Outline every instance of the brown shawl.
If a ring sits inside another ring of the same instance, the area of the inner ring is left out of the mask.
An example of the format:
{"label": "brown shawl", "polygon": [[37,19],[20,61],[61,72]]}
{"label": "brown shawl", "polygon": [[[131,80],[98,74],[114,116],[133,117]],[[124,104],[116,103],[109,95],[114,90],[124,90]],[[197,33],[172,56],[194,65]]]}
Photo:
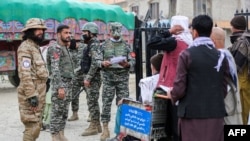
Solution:
{"label": "brown shawl", "polygon": [[237,66],[237,70],[238,72],[242,72],[242,71],[246,64],[247,66],[248,64],[248,74],[250,78],[250,34],[249,32],[245,32],[240,35],[238,33],[238,37],[231,47],[229,49],[233,56],[235,60]]}

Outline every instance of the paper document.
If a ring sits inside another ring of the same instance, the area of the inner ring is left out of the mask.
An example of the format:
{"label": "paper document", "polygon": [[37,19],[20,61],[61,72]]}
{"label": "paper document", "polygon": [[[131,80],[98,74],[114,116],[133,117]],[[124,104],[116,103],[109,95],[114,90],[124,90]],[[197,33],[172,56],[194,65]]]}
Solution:
{"label": "paper document", "polygon": [[110,59],[111,64],[116,64],[126,60],[126,57],[123,56],[120,56],[111,58]]}
{"label": "paper document", "polygon": [[170,88],[162,85],[158,86],[166,92],[169,92],[170,90]]}

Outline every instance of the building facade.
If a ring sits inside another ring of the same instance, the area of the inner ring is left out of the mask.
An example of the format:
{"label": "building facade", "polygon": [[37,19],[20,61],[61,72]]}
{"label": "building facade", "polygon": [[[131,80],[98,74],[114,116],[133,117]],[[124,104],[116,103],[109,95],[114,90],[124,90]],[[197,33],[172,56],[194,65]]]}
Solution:
{"label": "building facade", "polygon": [[[121,6],[124,11],[134,12],[140,20],[144,21],[148,10],[150,9],[150,20],[163,19],[169,19],[175,15],[182,15],[187,16],[190,20],[195,16],[202,14],[208,14],[213,18],[214,22],[218,27],[222,27],[226,32],[228,37],[231,33],[230,28],[231,28],[230,24],[230,20],[234,17],[236,10],[246,9],[250,7],[250,0],[82,0],[85,1],[89,1],[93,2],[96,1],[105,3],[110,4],[115,4]],[[230,38],[226,38],[226,45],[230,45],[229,39]]]}
{"label": "building facade", "polygon": [[132,11],[136,13],[139,19],[143,20],[144,19],[148,9],[151,9],[151,15],[152,19],[162,18],[166,18],[169,19],[174,15],[183,15],[189,17],[190,21],[194,17],[200,14],[207,14],[213,18],[215,24],[219,27],[221,27],[226,31],[227,35],[226,42],[226,46],[230,46],[230,41],[229,37],[231,33],[230,27],[230,21],[234,16],[236,10],[240,10],[243,9],[245,10],[250,7],[250,0],[126,0],[127,4],[127,8],[123,7],[123,9],[127,9],[131,12]]}

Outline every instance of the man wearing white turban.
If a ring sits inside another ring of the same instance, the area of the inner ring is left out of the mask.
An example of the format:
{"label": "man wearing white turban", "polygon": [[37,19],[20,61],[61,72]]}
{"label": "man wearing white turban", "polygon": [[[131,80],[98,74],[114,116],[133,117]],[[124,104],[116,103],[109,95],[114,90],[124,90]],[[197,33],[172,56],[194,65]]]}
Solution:
{"label": "man wearing white turban", "polygon": [[[147,47],[157,50],[163,50],[164,52],[160,73],[160,75],[157,87],[163,86],[168,87],[173,87],[173,84],[176,74],[177,63],[179,54],[189,46],[192,42],[192,36],[189,30],[189,22],[188,18],[189,17],[177,15],[179,16],[173,16],[171,19],[171,28],[167,31],[164,33],[164,37],[153,37],[151,41],[147,44]],[[172,105],[170,99],[168,102],[168,114],[167,125],[169,125],[167,131],[168,134],[173,137],[173,141],[178,141],[178,129],[177,131],[178,124],[177,111],[177,107],[176,105]]]}

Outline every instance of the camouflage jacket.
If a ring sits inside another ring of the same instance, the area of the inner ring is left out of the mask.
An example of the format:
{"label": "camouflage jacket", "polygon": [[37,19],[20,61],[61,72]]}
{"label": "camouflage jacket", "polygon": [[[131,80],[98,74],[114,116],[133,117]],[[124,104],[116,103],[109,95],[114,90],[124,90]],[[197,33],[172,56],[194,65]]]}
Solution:
{"label": "camouflage jacket", "polygon": [[27,98],[32,97],[36,95],[38,95],[38,93],[36,90],[36,88],[33,82],[33,80],[47,80],[48,76],[48,73],[45,62],[41,54],[40,47],[33,41],[29,39],[28,39],[21,43],[21,44],[18,49],[17,53],[18,57],[18,73],[20,80],[20,82],[25,90],[25,94]]}
{"label": "camouflage jacket", "polygon": [[78,52],[77,49],[68,49],[71,57],[72,57],[73,68],[75,69],[77,66],[78,59],[77,56]]}
{"label": "camouflage jacket", "polygon": [[[97,66],[102,67],[101,64],[102,61],[109,60],[113,57],[123,56],[126,57],[127,62],[129,63],[130,67],[133,67],[135,64],[135,55],[132,51],[129,45],[122,39],[118,41],[114,41],[110,39],[108,39],[102,44],[100,52],[98,54]],[[123,67],[118,64],[111,64],[113,65],[108,68],[104,68],[107,69],[119,69],[123,68]],[[129,68],[125,68],[125,69],[129,70]]]}
{"label": "camouflage jacket", "polygon": [[47,57],[48,68],[50,76],[52,79],[56,89],[61,87],[65,87],[63,81],[62,83],[62,78],[67,78],[72,79],[74,75],[73,67],[74,67],[71,55],[70,56],[69,50],[66,46],[62,46],[57,43],[53,45],[48,48]]}
{"label": "camouflage jacket", "polygon": [[73,59],[75,67],[74,65],[74,71],[75,75],[81,75],[83,74],[81,70],[81,65],[80,67],[81,60],[83,57],[83,50],[87,45],[84,43],[80,43],[77,49],[74,53],[75,54],[72,54]]}

